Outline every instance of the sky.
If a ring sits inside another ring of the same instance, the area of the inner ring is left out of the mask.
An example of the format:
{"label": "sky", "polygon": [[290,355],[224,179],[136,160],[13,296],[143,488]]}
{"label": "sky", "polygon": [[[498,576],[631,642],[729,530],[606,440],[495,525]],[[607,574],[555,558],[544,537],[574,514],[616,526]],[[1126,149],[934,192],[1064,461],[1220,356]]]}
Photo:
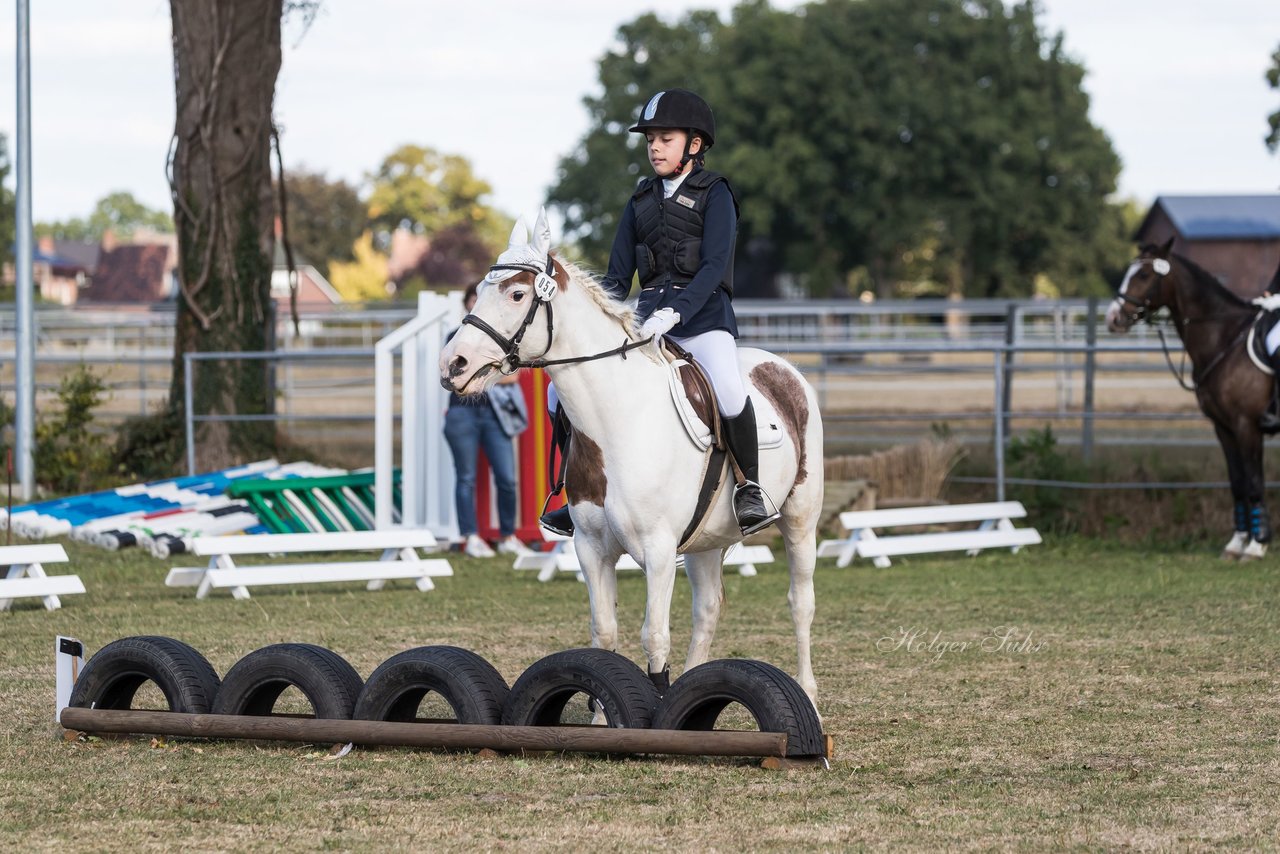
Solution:
{"label": "sky", "polygon": [[[582,97],[597,91],[596,62],[615,42],[617,26],[651,10],[670,22],[691,9],[716,9],[726,18],[734,3],[721,0],[557,0],[553,8],[526,0],[474,0],[462,4],[413,0],[327,0],[306,34],[288,25],[275,104],[287,168],[301,166],[358,184],[395,148],[409,142],[468,157],[478,175],[494,186],[491,203],[511,215],[535,215],[558,166],[588,129]],[[1268,0],[1043,0],[1040,19],[1046,30],[1064,33],[1066,52],[1085,65],[1092,120],[1108,134],[1123,163],[1119,193],[1147,204],[1158,195],[1188,193],[1266,193],[1280,188],[1280,159],[1263,146],[1267,115],[1280,107],[1280,91],[1269,89],[1263,75],[1280,40],[1280,2]],[[171,207],[163,167],[173,127],[174,103],[169,2],[158,0],[31,0],[33,209],[37,222],[87,216],[98,199],[116,190],[126,190],[154,209]],[[13,161],[16,120],[15,0],[0,0],[0,123]]]}

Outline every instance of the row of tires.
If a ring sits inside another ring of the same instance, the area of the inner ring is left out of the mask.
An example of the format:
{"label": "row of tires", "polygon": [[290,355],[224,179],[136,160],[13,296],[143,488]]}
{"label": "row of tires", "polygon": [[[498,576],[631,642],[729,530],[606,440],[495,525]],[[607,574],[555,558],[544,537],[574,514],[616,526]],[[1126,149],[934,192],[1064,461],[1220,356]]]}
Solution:
{"label": "row of tires", "polygon": [[69,703],[75,707],[129,710],[141,686],[152,681],[164,695],[170,712],[271,716],[281,695],[292,686],[305,696],[317,718],[413,722],[426,695],[436,693],[451,709],[454,721],[465,724],[545,726],[559,725],[573,696],[585,694],[589,703],[613,727],[711,731],[724,710],[733,703],[742,705],[761,731],[787,733],[789,756],[817,755],[823,752],[822,727],[810,700],[796,681],[775,666],[755,660],[727,659],[709,662],[686,672],[660,696],[652,681],[634,662],[612,651],[586,648],[555,653],[534,663],[510,687],[491,664],[472,651],[452,646],[425,646],[406,650],[386,660],[365,680],[340,654],[313,644],[283,643],[260,648],[241,659],[221,679],[203,655],[189,645],[168,637],[140,636],[113,640],[94,655],[77,679]]}

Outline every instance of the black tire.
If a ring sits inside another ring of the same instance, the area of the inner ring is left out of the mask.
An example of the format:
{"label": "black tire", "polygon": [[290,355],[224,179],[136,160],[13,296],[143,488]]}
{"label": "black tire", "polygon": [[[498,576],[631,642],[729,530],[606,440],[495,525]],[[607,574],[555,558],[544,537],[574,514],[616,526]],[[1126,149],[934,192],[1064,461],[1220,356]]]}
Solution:
{"label": "black tire", "polygon": [[203,714],[211,712],[219,687],[218,675],[208,661],[193,647],[171,638],[156,636],[136,636],[116,640],[106,645],[90,659],[76,681],[69,702],[74,707],[120,710],[129,710],[138,689],[147,681],[155,683],[163,693],[171,712]]}
{"label": "black tire", "polygon": [[563,711],[574,694],[583,693],[599,702],[610,727],[627,728],[649,728],[659,695],[649,677],[633,662],[617,653],[602,649],[582,648],[553,654],[536,662],[520,676],[512,687],[503,711],[502,724],[514,725],[551,726],[560,724]]}
{"label": "black tire", "polygon": [[404,651],[383,662],[367,680],[355,706],[354,719],[362,720],[413,722],[419,705],[427,693],[436,692],[447,702],[459,723],[493,725],[501,723],[502,709],[509,692],[507,683],[492,665],[474,652],[451,646],[425,646]]}
{"label": "black tire", "polygon": [[316,719],[350,719],[363,684],[360,676],[346,660],[330,650],[312,644],[284,643],[261,648],[245,656],[226,673],[213,708],[213,714],[264,716],[270,715],[280,695],[290,686],[298,688],[312,705]]}
{"label": "black tire", "polygon": [[653,725],[655,729],[712,731],[719,714],[731,703],[739,703],[749,711],[761,731],[787,733],[787,756],[817,756],[825,754],[825,743],[820,721],[812,703],[800,685],[781,669],[760,661],[741,659],[725,659],[705,663],[681,675],[662,698],[655,713]]}

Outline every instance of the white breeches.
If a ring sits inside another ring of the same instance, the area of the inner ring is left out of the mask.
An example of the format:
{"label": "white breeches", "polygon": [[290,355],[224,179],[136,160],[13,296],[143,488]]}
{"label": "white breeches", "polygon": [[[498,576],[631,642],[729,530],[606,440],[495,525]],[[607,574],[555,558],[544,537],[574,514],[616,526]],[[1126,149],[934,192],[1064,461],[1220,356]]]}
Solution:
{"label": "white breeches", "polygon": [[1269,355],[1273,355],[1280,346],[1280,324],[1276,324],[1268,333],[1265,340],[1266,351]]}
{"label": "white breeches", "polygon": [[707,373],[716,395],[721,415],[731,418],[741,414],[747,399],[739,365],[736,341],[728,331],[714,330],[685,338],[670,336],[679,346],[691,353]]}
{"label": "white breeches", "polygon": [[[671,336],[677,344],[691,353],[707,373],[716,395],[721,415],[731,418],[740,415],[746,403],[746,391],[738,361],[737,344],[732,335],[724,330],[714,330],[685,338]],[[558,405],[558,397],[553,383],[548,383],[547,390],[548,413],[554,413]]]}

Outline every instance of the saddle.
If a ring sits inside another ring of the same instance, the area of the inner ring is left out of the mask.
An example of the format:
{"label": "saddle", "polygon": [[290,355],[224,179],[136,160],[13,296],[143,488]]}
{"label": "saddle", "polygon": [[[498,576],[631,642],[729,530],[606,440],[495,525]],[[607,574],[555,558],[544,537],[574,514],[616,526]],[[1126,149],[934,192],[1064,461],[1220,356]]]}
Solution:
{"label": "saddle", "polygon": [[1267,336],[1280,319],[1280,311],[1274,311],[1260,310],[1251,325],[1245,347],[1247,354],[1256,367],[1268,376],[1274,376],[1275,372],[1270,363],[1270,358],[1266,351],[1265,342]]}
{"label": "saddle", "polygon": [[[673,402],[689,438],[698,449],[704,451],[712,448],[725,449],[724,439],[721,434],[719,409],[714,390],[706,373],[691,354],[669,339],[664,338],[662,352],[669,365],[669,385]],[[757,442],[761,450],[781,446],[783,435],[778,414],[770,402],[762,396],[752,398],[757,424]]]}
{"label": "saddle", "polygon": [[[729,479],[726,475],[730,468],[728,450],[721,427],[721,418],[713,388],[705,371],[691,354],[669,339],[664,338],[662,352],[669,365],[669,381],[673,402],[690,439],[703,454],[701,484],[694,514],[680,538],[677,551],[682,554],[686,546],[703,528],[710,510]],[[782,432],[776,411],[768,401],[760,396],[752,399],[757,421],[757,441],[761,449],[781,446]]]}

